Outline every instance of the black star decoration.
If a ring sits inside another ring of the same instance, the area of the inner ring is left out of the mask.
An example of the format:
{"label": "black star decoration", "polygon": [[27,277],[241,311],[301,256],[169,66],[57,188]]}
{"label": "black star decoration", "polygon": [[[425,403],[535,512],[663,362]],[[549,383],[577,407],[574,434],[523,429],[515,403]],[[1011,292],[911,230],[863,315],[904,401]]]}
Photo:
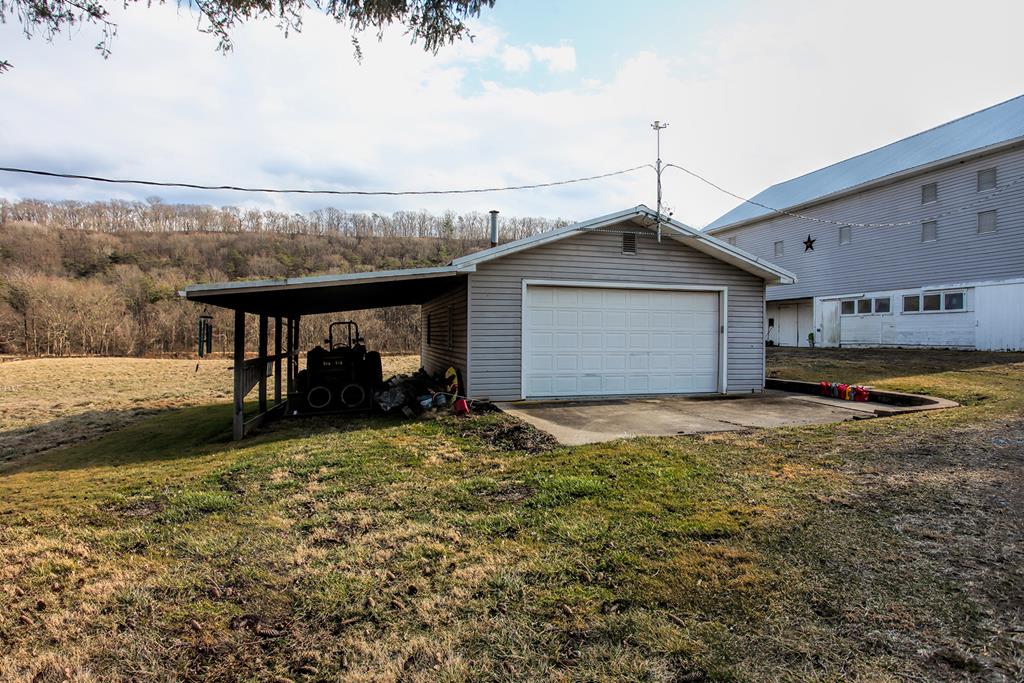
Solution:
{"label": "black star decoration", "polygon": [[805,252],[810,251],[814,251],[814,245],[815,241],[809,234],[807,238],[803,243],[805,248]]}

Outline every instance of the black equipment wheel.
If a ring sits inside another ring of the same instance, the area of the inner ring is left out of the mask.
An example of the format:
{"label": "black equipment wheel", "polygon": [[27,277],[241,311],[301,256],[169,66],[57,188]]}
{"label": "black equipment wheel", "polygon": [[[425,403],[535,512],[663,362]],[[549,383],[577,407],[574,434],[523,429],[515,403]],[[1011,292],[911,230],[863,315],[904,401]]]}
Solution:
{"label": "black equipment wheel", "polygon": [[321,385],[311,388],[306,397],[306,401],[310,408],[317,410],[326,408],[330,403],[333,397],[331,391],[326,387]]}
{"label": "black equipment wheel", "polygon": [[346,408],[355,408],[361,406],[364,402],[367,396],[366,391],[363,386],[355,383],[349,383],[341,389],[339,396],[342,403]]}

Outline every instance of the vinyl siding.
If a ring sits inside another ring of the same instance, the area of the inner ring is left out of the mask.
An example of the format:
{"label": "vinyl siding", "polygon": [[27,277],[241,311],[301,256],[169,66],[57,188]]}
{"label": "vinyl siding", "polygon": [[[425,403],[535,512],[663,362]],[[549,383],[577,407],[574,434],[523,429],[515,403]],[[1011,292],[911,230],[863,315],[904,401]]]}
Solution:
{"label": "vinyl siding", "polygon": [[[728,391],[760,390],[763,386],[764,352],[762,337],[764,306],[764,282],[759,278],[668,238],[659,243],[652,236],[640,235],[637,241],[637,255],[621,254],[621,235],[612,230],[579,234],[478,265],[476,272],[470,274],[470,323],[471,391],[473,397],[495,400],[515,400],[521,398],[521,351],[522,283],[524,279],[571,280],[728,287]],[[628,229],[644,233],[643,229],[631,225]]]}
{"label": "vinyl siding", "polygon": [[[959,281],[991,280],[1024,276],[1024,178],[1024,149],[1018,146],[801,210],[804,215],[838,221],[873,223],[913,221],[910,226],[873,228],[852,227],[852,243],[839,245],[839,227],[790,217],[767,219],[750,225],[716,232],[715,236],[724,240],[735,236],[738,247],[796,273],[797,285],[768,287],[768,300],[774,300],[915,287]],[[977,192],[977,171],[993,167],[998,168],[998,186],[1007,188],[991,199],[981,199],[989,192]],[[921,242],[921,221],[970,204],[969,209],[938,219],[938,240]],[[998,210],[998,231],[990,234],[977,234],[977,213],[992,209]],[[921,186],[933,182],[938,184],[938,202],[921,205]],[[785,256],[774,257],[773,244],[780,239],[785,242]],[[813,252],[805,252],[802,243],[809,235],[816,240]]]}
{"label": "vinyl siding", "polygon": [[[466,376],[467,324],[467,282],[463,281],[459,285],[421,305],[421,366],[431,374],[442,373],[450,367],[454,367]],[[448,340],[448,323],[449,307],[451,307],[453,322],[451,349]],[[428,344],[428,315],[432,326],[430,337],[431,343]]]}

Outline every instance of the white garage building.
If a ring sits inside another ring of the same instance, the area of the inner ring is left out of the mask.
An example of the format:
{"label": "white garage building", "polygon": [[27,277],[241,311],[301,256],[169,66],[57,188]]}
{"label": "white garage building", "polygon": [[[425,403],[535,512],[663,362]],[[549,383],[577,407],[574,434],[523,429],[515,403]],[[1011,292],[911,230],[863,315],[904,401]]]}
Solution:
{"label": "white garage building", "polygon": [[[263,387],[261,372],[268,362],[286,362],[289,381],[297,372],[296,330],[303,315],[411,304],[421,304],[421,364],[433,374],[454,366],[462,374],[464,390],[472,398],[494,400],[761,391],[765,376],[764,339],[766,286],[795,283],[791,273],[716,238],[664,217],[659,230],[656,213],[643,205],[474,253],[438,267],[259,281],[193,285],[184,290],[188,300],[235,309],[236,387],[236,437],[248,429],[242,414],[242,399],[256,383]],[[259,314],[260,348],[267,349],[268,323],[273,319],[276,340],[286,331],[288,340],[275,355],[262,350],[259,359],[244,360],[245,314]]]}
{"label": "white garage building", "polygon": [[763,335],[765,286],[795,282],[790,273],[678,222],[664,219],[658,241],[656,212],[641,206],[488,249],[453,261],[450,268],[465,275],[450,291],[423,303],[423,362],[429,371],[453,365],[463,369],[470,396],[495,400],[561,397],[760,391],[764,385],[764,352]]}

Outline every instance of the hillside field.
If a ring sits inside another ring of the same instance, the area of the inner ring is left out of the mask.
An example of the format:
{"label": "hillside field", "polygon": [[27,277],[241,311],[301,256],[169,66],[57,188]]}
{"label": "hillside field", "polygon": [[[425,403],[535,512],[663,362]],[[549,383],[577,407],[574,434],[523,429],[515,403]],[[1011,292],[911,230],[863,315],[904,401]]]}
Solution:
{"label": "hillside field", "polygon": [[[771,373],[797,378],[842,380],[948,397],[964,404],[956,409],[837,424],[562,447],[502,413],[478,412],[472,417],[283,419],[243,442],[231,442],[227,372],[214,362],[194,373],[194,362],[105,359],[32,360],[0,364],[3,415],[2,448],[21,450],[0,466],[0,680],[7,681],[651,681],[1018,681],[1024,672],[1024,354],[899,351],[768,350]],[[82,439],[66,445],[62,432]]]}

